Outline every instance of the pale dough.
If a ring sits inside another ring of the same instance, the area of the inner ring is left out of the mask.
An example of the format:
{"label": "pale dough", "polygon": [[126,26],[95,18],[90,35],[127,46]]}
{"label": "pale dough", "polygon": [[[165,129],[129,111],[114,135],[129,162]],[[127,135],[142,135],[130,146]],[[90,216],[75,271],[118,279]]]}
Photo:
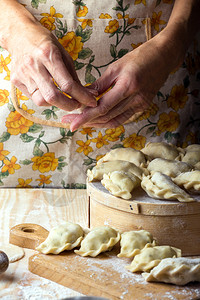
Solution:
{"label": "pale dough", "polygon": [[180,187],[173,183],[172,179],[168,176],[159,172],[155,172],[151,177],[151,175],[147,176],[143,176],[142,183],[141,181],[141,186],[146,192],[150,197],[157,199],[165,199],[174,200],[176,199],[181,202],[190,202],[195,201],[192,197],[183,190]]}
{"label": "pale dough", "polygon": [[134,148],[116,148],[107,153],[99,160],[98,159],[97,165],[103,162],[108,161],[113,161],[120,160],[127,161],[133,163],[137,166],[143,166],[146,164],[146,160],[145,156],[141,151],[133,149]]}
{"label": "pale dough", "polygon": [[147,244],[134,258],[131,264],[131,265],[126,266],[126,269],[131,270],[129,271],[134,272],[149,271],[159,264],[161,260],[165,258],[180,257],[181,255],[181,250],[177,248],[168,246],[157,246],[153,247],[149,244]]}
{"label": "pale dough", "polygon": [[0,250],[7,254],[8,258],[10,263],[12,263],[19,260],[24,257],[25,253],[23,249],[24,248],[21,248],[17,246],[10,244],[3,244],[1,245],[0,243]]}
{"label": "pale dough", "polygon": [[121,257],[133,257],[137,254],[141,252],[139,251],[144,248],[147,244],[152,244],[150,245],[155,246],[156,244],[155,240],[153,240],[153,237],[151,233],[145,230],[141,230],[137,231],[128,231],[121,234],[121,238],[120,243],[121,248],[120,253],[116,256]]}
{"label": "pale dough", "polygon": [[75,253],[81,256],[88,256],[95,257],[99,254],[106,251],[110,251],[113,247],[116,243],[117,244],[121,237],[119,232],[113,228],[109,226],[99,226],[101,227],[96,227],[91,230],[86,236],[81,243],[81,248],[78,250],[74,250]]}
{"label": "pale dough", "polygon": [[172,160],[177,159],[177,158],[179,155],[179,151],[176,146],[163,142],[158,142],[154,143],[149,141],[143,149],[140,150],[150,159],[159,158],[163,158]]}
{"label": "pale dough", "polygon": [[146,281],[150,281],[161,282],[170,283],[178,285],[184,285],[190,282],[195,281],[200,281],[200,259],[198,258],[194,259],[190,258],[179,257],[177,258],[166,258],[161,261],[157,266],[152,269],[150,273],[143,273],[142,275],[145,279]]}
{"label": "pale dough", "polygon": [[115,171],[119,171],[128,172],[135,175],[136,176],[141,179],[142,175],[143,172],[141,168],[140,168],[134,164],[129,162],[120,160],[115,160],[117,161],[110,161],[101,163],[95,166],[92,170],[88,170],[87,173],[88,179],[90,182],[93,181],[99,181],[103,179],[103,175]]}
{"label": "pale dough", "polygon": [[171,177],[175,177],[184,172],[187,172],[192,170],[192,166],[184,162],[180,161],[171,160],[160,158],[156,158],[150,162],[147,168],[149,172],[154,173],[158,171],[158,172],[162,172],[161,173]]}
{"label": "pale dough", "polygon": [[55,226],[55,227],[51,229],[48,236],[44,242],[39,245],[36,249],[37,250],[45,254],[53,253],[54,254],[58,254],[64,251],[65,250],[70,250],[80,245],[84,235],[84,231],[80,225],[79,224],[75,224],[71,222],[64,222],[59,225],[60,226]]}
{"label": "pale dough", "polygon": [[174,183],[178,185],[178,186],[182,186],[187,190],[194,193],[200,193],[200,170],[195,170],[193,171],[182,173],[175,178],[173,179]]}
{"label": "pale dough", "polygon": [[113,171],[113,172],[106,174],[103,175],[103,179],[101,181],[102,185],[113,195],[117,197],[120,197],[127,200],[131,198],[132,197],[131,193],[133,189],[139,186],[141,181],[138,177],[133,175],[133,174],[120,171]]}

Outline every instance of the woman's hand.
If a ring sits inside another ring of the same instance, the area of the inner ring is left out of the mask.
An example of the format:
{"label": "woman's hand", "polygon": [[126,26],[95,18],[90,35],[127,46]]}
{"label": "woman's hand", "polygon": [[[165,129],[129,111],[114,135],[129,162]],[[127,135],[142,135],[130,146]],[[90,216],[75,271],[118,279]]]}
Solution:
{"label": "woman's hand", "polygon": [[62,122],[71,122],[71,127],[69,128],[73,131],[82,126],[87,127],[112,128],[120,125],[127,121],[130,117],[139,112],[144,112],[150,105],[154,97],[167,78],[170,72],[175,68],[176,64],[169,53],[169,51],[162,41],[163,40],[156,37],[145,43],[110,65],[102,76],[92,85],[100,94],[104,92],[113,85],[113,88],[103,95],[98,102],[98,106],[95,108],[86,107],[80,115],[72,114],[63,117]]}
{"label": "woman's hand", "polygon": [[175,0],[173,10],[167,25],[162,31],[150,40],[126,55],[117,61],[110,65],[101,78],[100,78],[92,85],[100,94],[106,91],[109,87],[113,86],[113,88],[103,95],[96,108],[92,108],[86,107],[80,115],[73,114],[68,116],[64,116],[62,121],[71,123],[70,129],[73,131],[81,127],[100,127],[110,128],[118,126],[126,121],[137,112],[143,112],[148,108],[156,94],[162,86],[171,72],[182,63],[187,49],[199,28],[199,18],[200,0],[194,0],[188,1],[186,0]]}
{"label": "woman's hand", "polygon": [[[2,0],[0,8],[1,9],[0,18],[6,20],[6,26],[0,19],[0,29],[7,31],[0,34],[0,39],[4,47],[10,52],[12,58],[11,75],[11,81],[27,96],[32,98],[36,105],[43,106],[53,105],[67,111],[71,111],[79,107],[83,104],[89,106],[96,106],[96,100],[91,90],[82,86],[77,76],[72,59],[70,56],[59,43],[55,37],[45,28],[20,4],[16,0],[9,1]],[[63,94],[62,92],[69,94],[71,99]],[[53,79],[55,80],[59,88],[55,86]],[[8,19],[10,23],[8,27]],[[7,20],[5,16],[7,13]]]}

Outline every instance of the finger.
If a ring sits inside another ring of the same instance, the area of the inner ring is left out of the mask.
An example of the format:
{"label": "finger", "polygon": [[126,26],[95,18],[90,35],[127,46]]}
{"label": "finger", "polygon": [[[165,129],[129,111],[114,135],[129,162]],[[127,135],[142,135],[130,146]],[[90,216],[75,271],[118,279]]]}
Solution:
{"label": "finger", "polygon": [[25,84],[20,81],[13,76],[11,81],[24,95],[33,100],[34,103],[39,106],[49,106],[52,104],[47,103],[45,100],[37,87],[37,85],[32,79],[27,76],[25,80],[29,82],[26,84]]}
{"label": "finger", "polygon": [[48,103],[44,98],[39,89],[37,89],[31,96],[32,99],[34,103],[38,106],[52,106],[52,104]]}
{"label": "finger", "polygon": [[99,78],[93,83],[89,86],[92,89],[97,90],[99,95],[103,93],[109,89],[114,83],[116,79],[116,77],[112,78],[114,77],[110,74],[110,72],[108,68],[100,78]]}
{"label": "finger", "polygon": [[128,111],[129,111],[131,116],[139,112],[143,112],[146,111],[149,106],[149,104],[144,98],[139,95],[134,95],[136,96],[131,96],[125,99],[119,103],[112,109],[106,114],[95,119],[93,119],[91,123],[96,123],[107,124],[110,120],[114,119],[120,115]]}
{"label": "finger", "polygon": [[[68,111],[70,111],[79,108],[80,104],[75,100],[66,96],[60,92],[53,82],[52,78],[48,72],[42,64],[39,68],[40,69],[38,73],[36,73],[41,75],[35,75],[34,80],[35,78],[35,82],[38,87],[41,94],[43,98],[49,105],[56,106],[61,109]],[[42,102],[40,94],[38,93],[33,93],[38,96],[37,100],[35,95],[33,99],[38,103]],[[32,76],[34,76],[33,73]]]}
{"label": "finger", "polygon": [[49,49],[43,51],[43,60],[42,60],[45,66],[51,75],[55,80],[59,86],[62,91],[68,94],[81,103],[90,106],[95,107],[96,105],[96,98],[86,89],[78,82],[77,83],[77,78],[72,71],[73,68],[69,70],[72,72],[73,76],[70,75],[65,64],[62,59],[61,53],[57,47],[51,47],[50,51]]}
{"label": "finger", "polygon": [[82,114],[79,115],[72,121],[71,126],[71,130],[76,130],[80,127],[86,123],[90,122],[92,120],[105,115],[114,107],[121,101],[125,98],[123,94],[123,90],[121,84],[117,82],[113,88],[108,92],[104,95],[102,97],[98,103],[98,106],[95,108],[85,108],[82,113]]}
{"label": "finger", "polygon": [[31,98],[31,96],[29,92],[28,91],[27,87],[22,83],[18,81],[19,82],[15,81],[12,80],[12,82],[17,88],[18,89],[26,96],[29,98]]}
{"label": "finger", "polygon": [[[130,118],[133,116],[133,112],[132,112],[129,110],[126,111],[119,115],[117,117],[110,120],[106,123],[98,123],[93,122],[84,124],[84,128],[90,127],[99,128],[115,128],[123,124]],[[134,114],[136,113],[135,111]]]}

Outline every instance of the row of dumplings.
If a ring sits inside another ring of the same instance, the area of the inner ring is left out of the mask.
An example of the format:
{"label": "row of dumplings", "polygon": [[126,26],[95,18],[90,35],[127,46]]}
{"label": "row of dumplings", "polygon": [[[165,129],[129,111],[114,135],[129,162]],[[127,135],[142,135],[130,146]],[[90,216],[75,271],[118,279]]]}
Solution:
{"label": "row of dumplings", "polygon": [[131,231],[121,233],[117,230],[109,226],[103,226],[94,228],[86,232],[80,225],[69,222],[64,222],[50,231],[47,239],[35,249],[45,254],[51,253],[58,254],[65,250],[71,250],[80,247],[74,250],[75,253],[83,257],[88,256],[95,257],[103,252],[110,251],[116,244],[120,243],[120,253],[117,255],[119,258],[124,257],[133,259],[130,265],[126,265],[126,269],[132,272],[143,272],[142,275],[146,281],[160,281],[180,285],[184,285],[191,281],[200,281],[200,259],[190,259],[181,257],[181,250],[170,246],[158,246],[151,233],[145,230]]}
{"label": "row of dumplings", "polygon": [[117,148],[110,151],[101,158],[93,169],[87,171],[88,182],[97,181],[101,181],[102,185],[113,195],[124,199],[128,199],[132,198],[132,193],[134,189],[140,186],[151,198],[158,199],[177,200],[181,202],[188,202],[195,201],[195,199],[192,195],[200,194],[200,145],[196,144],[191,145],[184,149],[162,142],[158,143],[148,143],[141,151],[130,148]]}

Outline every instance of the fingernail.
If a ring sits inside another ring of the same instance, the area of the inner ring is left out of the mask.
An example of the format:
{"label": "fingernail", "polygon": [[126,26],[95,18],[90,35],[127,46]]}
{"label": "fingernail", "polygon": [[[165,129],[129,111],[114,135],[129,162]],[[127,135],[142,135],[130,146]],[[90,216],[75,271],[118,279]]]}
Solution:
{"label": "fingernail", "polygon": [[92,94],[96,96],[98,96],[98,94],[99,94],[97,90],[91,89],[88,88],[88,91]]}
{"label": "fingernail", "polygon": [[97,103],[96,98],[94,103],[93,101],[88,104],[88,105],[92,107],[96,107],[97,105]]}
{"label": "fingernail", "polygon": [[79,129],[79,127],[74,126],[76,127],[70,126],[70,131],[73,132]]}

